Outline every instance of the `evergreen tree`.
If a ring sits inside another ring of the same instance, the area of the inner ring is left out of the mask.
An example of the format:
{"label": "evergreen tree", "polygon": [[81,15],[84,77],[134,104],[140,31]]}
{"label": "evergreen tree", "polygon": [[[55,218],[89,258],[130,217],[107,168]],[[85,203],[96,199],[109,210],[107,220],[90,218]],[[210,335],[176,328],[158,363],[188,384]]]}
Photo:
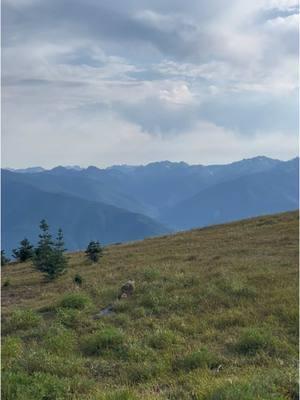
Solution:
{"label": "evergreen tree", "polygon": [[56,250],[63,253],[66,249],[64,248],[65,244],[64,241],[63,232],[61,228],[58,229],[58,231],[55,246]]}
{"label": "evergreen tree", "polygon": [[1,264],[2,266],[7,264],[7,262],[8,264],[10,260],[5,256],[5,251],[3,250],[1,250]]}
{"label": "evergreen tree", "polygon": [[35,266],[39,271],[47,273],[48,266],[50,262],[51,257],[53,253],[53,244],[52,237],[49,231],[49,227],[45,219],[40,222],[40,226],[41,233],[39,234],[39,238],[38,245],[36,249],[35,254],[33,261]]}
{"label": "evergreen tree", "polygon": [[45,220],[42,220],[40,224],[41,232],[39,236],[40,240],[39,240],[38,244],[33,261],[36,268],[47,275],[49,279],[53,279],[65,272],[67,265],[67,260],[64,254],[65,251],[63,233],[61,229],[59,229],[55,244],[49,231],[49,227]]}
{"label": "evergreen tree", "polygon": [[97,262],[103,254],[103,250],[99,242],[97,241],[91,241],[88,246],[85,252],[88,258],[94,262]]}
{"label": "evergreen tree", "polygon": [[51,263],[51,268],[49,268],[48,274],[50,278],[54,278],[64,273],[67,267],[67,259],[64,253],[66,251],[65,246],[63,234],[63,232],[61,228],[59,228],[55,244],[54,245]]}
{"label": "evergreen tree", "polygon": [[12,254],[13,252],[13,257],[17,259],[21,262],[24,262],[32,258],[34,254],[33,246],[26,237],[20,243],[20,247],[17,249],[13,249]]}

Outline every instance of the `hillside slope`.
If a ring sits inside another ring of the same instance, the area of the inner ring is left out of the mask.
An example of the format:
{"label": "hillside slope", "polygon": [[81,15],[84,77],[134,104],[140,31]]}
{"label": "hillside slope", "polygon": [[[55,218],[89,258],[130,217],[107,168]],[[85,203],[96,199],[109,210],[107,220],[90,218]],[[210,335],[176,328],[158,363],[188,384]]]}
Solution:
{"label": "hillside slope", "polygon": [[[128,244],[108,246],[98,264],[90,264],[82,253],[70,254],[70,267],[66,275],[53,282],[46,282],[28,263],[6,265],[2,273],[2,329],[4,343],[2,350],[2,398],[6,400],[74,399],[121,400],[145,399],[202,400],[297,400],[298,320],[298,213],[292,212],[236,222]],[[136,289],[130,298],[117,300],[121,285],[130,279],[135,280]],[[111,314],[95,319],[95,315],[109,304],[113,305]],[[82,275],[83,283],[79,288],[72,281],[76,273]]]}

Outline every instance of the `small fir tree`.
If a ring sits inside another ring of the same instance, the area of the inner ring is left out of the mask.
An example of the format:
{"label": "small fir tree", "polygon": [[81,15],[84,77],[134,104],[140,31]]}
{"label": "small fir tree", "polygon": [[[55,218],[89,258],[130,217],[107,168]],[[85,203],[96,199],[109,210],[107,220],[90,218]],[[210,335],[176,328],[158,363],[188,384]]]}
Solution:
{"label": "small fir tree", "polygon": [[90,260],[94,262],[98,262],[100,258],[103,254],[103,250],[99,242],[97,241],[91,241],[88,245],[88,246],[85,252],[87,256]]}
{"label": "small fir tree", "polygon": [[59,229],[55,244],[49,231],[49,227],[45,220],[42,220],[40,224],[41,232],[39,236],[40,239],[33,260],[35,267],[40,271],[47,275],[49,279],[53,279],[64,273],[67,267],[67,260],[64,254],[65,251],[63,233],[61,229]]}
{"label": "small fir tree", "polygon": [[61,228],[59,228],[58,231],[56,240],[55,245],[56,250],[62,253],[67,249],[64,248],[65,244],[64,241],[63,232]]}
{"label": "small fir tree", "polygon": [[13,249],[12,254],[13,252],[13,257],[17,259],[18,261],[23,262],[24,262],[32,258],[34,254],[34,251],[33,246],[26,237],[20,243],[20,247],[17,249]]}
{"label": "small fir tree", "polygon": [[55,244],[54,245],[52,258],[51,263],[51,270],[50,268],[48,274],[52,279],[58,276],[63,274],[66,270],[67,266],[67,259],[64,253],[66,252],[63,234],[63,232],[61,228],[59,228]]}
{"label": "small fir tree", "polygon": [[52,237],[49,231],[49,227],[46,221],[46,220],[43,219],[40,223],[40,227],[41,233],[39,234],[39,238],[38,245],[35,252],[34,263],[37,269],[41,271],[42,272],[46,272],[47,268],[47,264],[53,252],[53,242]]}

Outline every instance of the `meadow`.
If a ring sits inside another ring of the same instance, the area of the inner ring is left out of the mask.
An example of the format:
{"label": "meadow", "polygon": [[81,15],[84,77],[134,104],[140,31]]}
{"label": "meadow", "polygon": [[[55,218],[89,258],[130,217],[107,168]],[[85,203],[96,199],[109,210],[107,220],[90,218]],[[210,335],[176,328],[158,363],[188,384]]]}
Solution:
{"label": "meadow", "polygon": [[[134,400],[138,399],[203,400],[295,400],[299,398],[298,383],[298,212],[289,212],[200,229],[126,244],[117,244],[105,247],[103,256],[98,263],[91,263],[82,252],[68,254],[70,267],[66,274],[50,282],[33,269],[31,262],[6,264],[2,270],[2,400]],[[118,300],[121,286],[129,280],[135,280],[135,289],[132,296]],[[109,304],[113,311],[100,317],[96,315]]]}

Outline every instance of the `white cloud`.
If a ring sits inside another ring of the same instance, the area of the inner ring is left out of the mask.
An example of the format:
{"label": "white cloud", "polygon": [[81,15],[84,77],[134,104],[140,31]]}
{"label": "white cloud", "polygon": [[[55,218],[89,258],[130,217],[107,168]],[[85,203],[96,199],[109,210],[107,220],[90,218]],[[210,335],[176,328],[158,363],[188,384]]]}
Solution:
{"label": "white cloud", "polygon": [[[272,132],[267,135],[263,132],[259,132],[253,136],[246,136],[205,121],[199,121],[193,128],[176,135],[169,135],[153,134],[141,130],[139,126],[122,119],[112,111],[86,115],[78,114],[75,109],[67,114],[61,112],[54,115],[48,115],[46,120],[38,109],[35,114],[28,115],[28,110],[20,108],[15,120],[9,120],[11,134],[3,136],[3,166],[23,167],[28,166],[28,155],[30,155],[30,165],[40,165],[46,167],[51,167],[62,164],[77,164],[79,159],[82,166],[95,165],[104,167],[114,163],[141,164],[159,160],[179,161],[184,160],[191,163],[215,163],[228,162],[261,154],[272,157],[278,157],[282,159],[288,159],[296,156],[297,140],[295,135],[279,132]],[[24,123],[20,126],[17,121],[20,117]],[[17,150],[18,158],[14,156]],[[34,151],[31,150],[34,143]],[[16,149],[22,149],[21,153]]]}
{"label": "white cloud", "polygon": [[[15,166],[30,164],[54,165],[60,163],[89,164],[136,163],[168,158],[193,162],[227,161],[260,153],[285,158],[296,153],[296,123],[293,130],[289,121],[279,129],[275,117],[273,125],[264,131],[258,118],[243,118],[249,126],[239,126],[239,131],[232,131],[216,125],[219,99],[225,97],[232,106],[227,117],[233,121],[239,118],[234,107],[237,95],[243,104],[248,104],[249,116],[259,107],[266,107],[266,113],[271,112],[266,103],[278,103],[282,108],[282,116],[291,115],[283,107],[289,107],[298,85],[298,19],[296,2],[288,0],[255,0],[247,2],[241,0],[201,2],[187,1],[160,2],[152,0],[127,0],[117,5],[77,0],[73,9],[70,2],[35,0],[3,0],[9,16],[4,22],[3,69],[3,146],[5,164]],[[204,102],[216,105],[215,115],[201,115]],[[278,145],[284,139],[287,147]],[[280,100],[286,98],[286,106]]]}
{"label": "white cloud", "polygon": [[297,14],[293,14],[285,17],[278,17],[271,19],[266,22],[266,28],[269,29],[274,32],[274,31],[278,33],[280,31],[295,31],[296,34],[299,29],[299,15]]}
{"label": "white cloud", "polygon": [[298,8],[299,4],[297,0],[265,0],[265,8],[270,9],[276,8],[280,10],[294,10]]}

